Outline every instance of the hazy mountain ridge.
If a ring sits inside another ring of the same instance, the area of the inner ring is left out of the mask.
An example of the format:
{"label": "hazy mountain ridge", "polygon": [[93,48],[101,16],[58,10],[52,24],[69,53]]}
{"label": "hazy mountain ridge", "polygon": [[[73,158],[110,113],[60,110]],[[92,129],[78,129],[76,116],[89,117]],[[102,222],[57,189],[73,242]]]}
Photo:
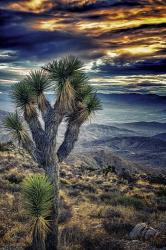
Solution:
{"label": "hazy mountain ridge", "polygon": [[119,124],[121,123],[114,123],[114,127],[115,126],[119,128],[127,128],[138,133],[141,133],[142,135],[151,136],[161,133],[162,133],[166,132],[166,123],[163,123],[154,121],[150,122],[144,121],[138,121],[140,122],[125,123]]}
{"label": "hazy mountain ridge", "polygon": [[[165,155],[166,149],[165,135],[166,133],[166,123],[153,122],[149,122],[141,121],[142,122],[124,123],[122,124],[118,123],[114,123],[110,125],[106,125],[93,123],[92,124],[84,125],[81,129],[79,139],[74,150],[74,154],[80,154],[80,159],[82,152],[87,153],[88,151],[92,152],[98,150],[107,150],[111,156],[112,153],[130,161],[134,164],[134,162],[142,165],[146,167],[165,168],[166,154]],[[2,122],[8,113],[4,111],[0,111],[0,129],[1,127],[0,141],[4,142],[10,140],[9,134],[3,126]],[[65,125],[63,123],[59,131],[59,144],[63,139],[64,129]],[[92,159],[88,158],[90,164],[91,160]],[[101,158],[103,158],[101,153]]]}
{"label": "hazy mountain ridge", "polygon": [[166,141],[166,133],[162,133],[155,135],[151,138],[156,138],[162,140],[162,141]]}
{"label": "hazy mountain ridge", "polygon": [[[142,150],[157,151],[166,150],[166,142],[159,139],[147,137],[139,136],[126,136],[124,137],[120,137],[104,138],[100,140],[96,140],[89,142],[89,146],[93,146],[100,145],[107,146],[112,148],[128,150],[130,149],[135,150]],[[87,145],[88,147],[88,143],[83,143],[82,145],[86,147]]]}
{"label": "hazy mountain ridge", "polygon": [[132,104],[138,104],[142,106],[143,105],[151,103],[149,104],[153,105],[166,105],[166,100],[165,96],[160,96],[156,94],[148,94],[130,93],[122,93],[124,94],[116,93],[106,94],[98,93],[99,97],[102,99],[110,99],[110,101],[115,101],[115,100],[120,102],[124,102]]}
{"label": "hazy mountain ridge", "polygon": [[110,166],[116,167],[115,168],[118,173],[122,173],[122,169],[124,169],[132,174],[139,172],[139,165],[135,163],[125,160],[114,154],[108,150],[95,150],[95,148],[93,152],[89,152],[73,153],[68,158],[66,161],[68,164],[75,166],[73,165],[76,165],[82,168],[82,169],[86,168],[93,169],[104,169]]}

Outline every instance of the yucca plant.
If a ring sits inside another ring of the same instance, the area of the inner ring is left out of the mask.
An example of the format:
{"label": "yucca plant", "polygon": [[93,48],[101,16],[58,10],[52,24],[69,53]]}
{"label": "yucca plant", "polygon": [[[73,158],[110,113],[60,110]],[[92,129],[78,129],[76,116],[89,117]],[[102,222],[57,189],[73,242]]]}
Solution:
{"label": "yucca plant", "polygon": [[14,141],[18,141],[19,146],[21,146],[25,147],[27,143],[28,145],[30,142],[30,141],[28,133],[23,123],[23,119],[19,116],[17,112],[13,113],[10,113],[7,118],[6,118],[4,122],[4,126],[9,132]]}
{"label": "yucca plant", "polygon": [[[87,76],[83,69],[83,63],[77,58],[69,56],[49,63],[40,70],[36,71],[32,71],[26,76],[24,80],[15,85],[12,97],[15,102],[18,109],[23,115],[24,119],[28,125],[31,136],[28,137],[29,143],[22,143],[25,141],[22,130],[28,136],[28,131],[23,128],[18,119],[18,130],[16,126],[12,127],[13,125],[8,127],[13,129],[14,134],[23,147],[27,150],[26,145],[29,145],[30,150],[29,151],[34,159],[45,171],[53,186],[54,200],[51,214],[49,217],[49,222],[50,230],[46,238],[46,249],[49,250],[51,249],[58,250],[58,219],[59,197],[59,165],[71,152],[78,138],[81,125],[91,118],[97,110],[101,109],[100,101],[91,85],[89,85]],[[67,124],[64,140],[58,149],[57,146],[57,131],[63,119]],[[55,90],[56,96],[53,106],[48,101],[44,92],[51,86]],[[43,120],[41,124],[39,117],[40,113]]]}
{"label": "yucca plant", "polygon": [[30,86],[31,89],[33,93],[36,97],[37,103],[40,110],[44,111],[46,109],[47,101],[44,95],[44,91],[45,91],[50,88],[52,84],[51,83],[50,78],[49,80],[49,75],[47,74],[42,70],[37,70],[39,71],[31,71],[28,76],[24,79],[24,83],[25,81],[26,85]]}
{"label": "yucca plant", "polygon": [[27,178],[23,181],[22,188],[23,202],[25,211],[27,215],[31,217],[32,227],[32,249],[35,250],[44,250],[45,248],[45,241],[46,235],[49,230],[49,222],[47,218],[48,218],[51,212],[51,210],[53,206],[53,189],[52,185],[48,179],[49,178],[44,175],[34,175]]}
{"label": "yucca plant", "polygon": [[55,89],[57,96],[57,100],[59,107],[59,108],[62,112],[65,110],[71,111],[74,107],[75,103],[74,103],[76,92],[76,84],[80,85],[81,84],[83,83],[85,74],[82,73],[82,70],[83,64],[79,59],[72,56],[68,56],[68,57],[61,58],[63,59],[53,61],[53,62],[48,64],[44,69],[50,73],[50,78],[56,83],[55,85]]}
{"label": "yucca plant", "polygon": [[24,115],[26,119],[36,116],[37,114],[36,110],[34,105],[36,101],[35,96],[30,85],[27,84],[26,81],[22,80],[24,81],[19,82],[16,84],[14,90],[12,94],[12,98],[15,103],[17,108],[18,108],[24,112]]}

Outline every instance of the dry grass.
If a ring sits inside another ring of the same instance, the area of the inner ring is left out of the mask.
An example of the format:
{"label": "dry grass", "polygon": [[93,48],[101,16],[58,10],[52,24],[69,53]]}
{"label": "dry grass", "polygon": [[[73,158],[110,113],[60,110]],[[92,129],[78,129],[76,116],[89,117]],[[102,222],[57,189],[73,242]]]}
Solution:
{"label": "dry grass", "polygon": [[[159,248],[165,244],[164,239],[166,232],[162,232],[161,236],[151,242],[143,242],[139,241],[135,245],[128,237],[130,230],[138,223],[145,222],[158,230],[163,221],[166,221],[166,193],[164,185],[160,184],[151,184],[146,180],[139,179],[135,184],[129,184],[119,180],[117,176],[113,173],[105,175],[98,171],[85,170],[82,172],[81,168],[62,164],[61,169],[61,189],[60,193],[61,201],[61,212],[59,221],[60,225],[60,239],[62,250],[115,250],[128,250],[147,249],[151,246]],[[29,157],[13,152],[8,153],[4,152],[0,152],[1,159],[0,178],[0,248],[6,246],[12,246],[16,249],[20,247],[24,247],[29,245],[31,241],[31,237],[29,219],[24,213],[22,206],[20,191],[20,184],[24,177],[35,172],[41,172]]]}

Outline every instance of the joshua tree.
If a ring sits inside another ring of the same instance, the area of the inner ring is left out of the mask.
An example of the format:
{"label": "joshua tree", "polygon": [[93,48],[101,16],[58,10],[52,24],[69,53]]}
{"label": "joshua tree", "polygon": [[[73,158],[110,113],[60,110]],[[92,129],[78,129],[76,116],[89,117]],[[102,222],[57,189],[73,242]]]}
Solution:
{"label": "joshua tree", "polygon": [[[17,109],[21,112],[26,123],[28,126],[29,132],[23,124],[21,119],[17,113],[10,115],[5,122],[6,126],[13,134],[15,139],[17,136],[19,144],[29,152],[34,159],[45,171],[49,179],[53,185],[54,199],[54,204],[50,219],[50,223],[51,231],[48,235],[46,241],[46,249],[50,250],[54,250],[58,249],[58,218],[59,196],[59,163],[63,161],[71,152],[78,137],[81,125],[94,114],[97,110],[101,109],[101,105],[91,85],[88,84],[88,80],[83,68],[83,63],[75,57],[70,56],[52,62],[47,65],[38,71],[33,71],[20,82],[15,85],[12,97],[15,102]],[[58,149],[56,145],[58,128],[62,121],[63,119],[67,124],[64,136],[64,140]],[[54,88],[56,95],[55,101],[53,105],[48,101],[44,93],[50,87]],[[40,115],[42,119],[42,124],[41,122]]]}
{"label": "joshua tree", "polygon": [[45,242],[46,234],[49,230],[49,222],[47,218],[48,218],[51,213],[52,206],[53,202],[52,203],[53,195],[52,184],[51,184],[46,176],[38,175],[34,175],[27,178],[23,181],[22,187],[22,191],[25,211],[32,219],[32,249],[35,250],[45,250]]}

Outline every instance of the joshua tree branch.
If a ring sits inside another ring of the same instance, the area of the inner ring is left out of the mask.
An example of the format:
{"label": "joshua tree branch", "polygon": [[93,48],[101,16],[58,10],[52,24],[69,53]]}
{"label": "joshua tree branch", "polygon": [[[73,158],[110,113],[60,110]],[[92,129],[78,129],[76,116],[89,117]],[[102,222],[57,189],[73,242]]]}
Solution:
{"label": "joshua tree branch", "polygon": [[22,147],[33,159],[35,161],[39,163],[39,162],[42,163],[41,154],[37,149],[35,146],[34,142],[29,138],[28,141],[24,142],[22,142]]}
{"label": "joshua tree branch", "polygon": [[49,122],[50,116],[53,112],[53,109],[50,103],[47,99],[44,94],[41,94],[39,98],[38,96],[38,107],[41,112],[42,118],[45,123],[45,131],[47,127],[46,126],[47,123]]}
{"label": "joshua tree branch", "polygon": [[36,116],[31,118],[30,119],[26,117],[25,118],[26,121],[30,129],[32,136],[33,140],[35,143],[37,149],[42,152],[45,147],[48,143],[48,138],[44,130],[43,130],[41,125],[40,122]]}
{"label": "joshua tree branch", "polygon": [[70,154],[70,153],[74,147],[75,143],[78,139],[78,137],[80,129],[81,124],[76,121],[70,121],[68,124],[67,131],[66,129],[65,137],[63,142],[59,148],[57,152],[58,158],[60,163],[61,162],[68,157],[67,156]]}
{"label": "joshua tree branch", "polygon": [[48,135],[50,140],[52,141],[56,140],[56,136],[57,134],[58,128],[63,119],[64,115],[64,113],[60,111],[58,103],[57,102],[54,104],[54,108],[50,107],[52,108],[48,111],[47,116],[47,118],[45,124],[45,130]]}

